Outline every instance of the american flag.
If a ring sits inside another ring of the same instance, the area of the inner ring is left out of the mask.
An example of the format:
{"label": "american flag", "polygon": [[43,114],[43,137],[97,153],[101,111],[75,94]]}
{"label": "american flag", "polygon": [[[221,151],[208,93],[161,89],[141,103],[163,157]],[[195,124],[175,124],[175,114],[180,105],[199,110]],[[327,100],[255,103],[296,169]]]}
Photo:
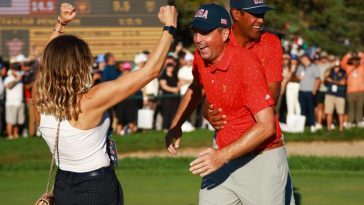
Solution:
{"label": "american flag", "polygon": [[25,15],[29,15],[30,13],[31,3],[30,5],[30,0],[0,0],[0,16],[3,15],[18,15],[16,14]]}
{"label": "american flag", "polygon": [[226,25],[227,24],[227,20],[225,19],[221,19],[221,24],[222,24]]}

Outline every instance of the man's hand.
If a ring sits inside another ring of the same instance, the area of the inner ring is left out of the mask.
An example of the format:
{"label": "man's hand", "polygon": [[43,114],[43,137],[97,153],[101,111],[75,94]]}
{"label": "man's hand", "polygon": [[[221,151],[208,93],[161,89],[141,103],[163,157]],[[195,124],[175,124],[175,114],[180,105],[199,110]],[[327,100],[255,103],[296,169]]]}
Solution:
{"label": "man's hand", "polygon": [[164,6],[160,7],[160,10],[158,14],[158,17],[161,23],[167,26],[172,26],[176,27],[177,25],[177,19],[178,13],[175,7],[167,5],[168,6]]}
{"label": "man's hand", "polygon": [[175,49],[175,53],[177,53],[183,50],[183,46],[182,42],[178,42]]}
{"label": "man's hand", "polygon": [[206,102],[205,102],[203,106],[203,115],[209,122],[214,129],[218,130],[223,129],[225,124],[227,123],[226,120],[226,115],[222,114],[222,110],[221,108],[217,109],[214,109],[213,105]]}
{"label": "man's hand", "polygon": [[195,175],[198,174],[202,177],[203,177],[217,170],[223,166],[224,164],[228,162],[228,156],[221,150],[217,150],[210,148],[208,148],[200,153],[198,157],[193,161],[190,164],[190,169],[191,173]]}
{"label": "man's hand", "polygon": [[76,16],[76,10],[71,4],[67,3],[62,3],[61,5],[59,18],[62,23],[68,23],[72,21]]}
{"label": "man's hand", "polygon": [[177,154],[177,150],[179,147],[180,140],[182,135],[182,131],[180,127],[178,128],[173,128],[169,130],[165,138],[166,146],[169,152],[176,155]]}
{"label": "man's hand", "polygon": [[317,90],[313,90],[312,93],[315,97],[317,94]]}

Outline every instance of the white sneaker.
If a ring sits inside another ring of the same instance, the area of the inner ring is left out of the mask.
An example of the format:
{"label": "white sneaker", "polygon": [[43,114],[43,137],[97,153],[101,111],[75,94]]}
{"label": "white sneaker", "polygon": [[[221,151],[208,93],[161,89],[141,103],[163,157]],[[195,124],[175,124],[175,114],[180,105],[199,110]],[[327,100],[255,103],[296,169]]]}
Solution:
{"label": "white sneaker", "polygon": [[357,127],[362,128],[364,128],[364,121],[362,121],[358,123],[357,126]]}
{"label": "white sneaker", "polygon": [[317,124],[315,126],[316,130],[319,130],[323,128],[322,124],[315,123]]}
{"label": "white sneaker", "polygon": [[311,125],[310,130],[312,133],[316,132],[316,126],[312,126]]}
{"label": "white sneaker", "polygon": [[41,133],[38,126],[36,133],[36,136],[39,137],[41,136]]}
{"label": "white sneaker", "polygon": [[351,128],[355,126],[351,123],[344,123],[344,128],[346,129],[350,129]]}
{"label": "white sneaker", "polygon": [[334,124],[331,124],[331,129],[335,129],[336,128]]}
{"label": "white sneaker", "polygon": [[28,136],[28,131],[25,127],[22,132],[22,137],[27,138]]}

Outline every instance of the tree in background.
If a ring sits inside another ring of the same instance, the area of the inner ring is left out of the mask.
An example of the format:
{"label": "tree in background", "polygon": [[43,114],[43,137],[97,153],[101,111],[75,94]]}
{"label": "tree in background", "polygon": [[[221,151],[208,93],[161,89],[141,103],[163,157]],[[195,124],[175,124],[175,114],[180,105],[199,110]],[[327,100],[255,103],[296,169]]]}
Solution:
{"label": "tree in background", "polygon": [[276,7],[277,11],[267,13],[266,26],[271,29],[278,31],[287,36],[302,36],[309,44],[318,46],[331,53],[341,55],[345,53],[349,50],[362,50],[364,45],[364,8],[360,1],[354,0],[272,0],[268,2]]}
{"label": "tree in background", "polygon": [[[266,13],[266,28],[287,38],[293,38],[297,36],[301,36],[311,45],[315,45],[331,53],[341,55],[345,53],[349,50],[364,50],[364,7],[362,1],[356,0],[268,0],[266,3],[273,6],[278,10]],[[179,27],[180,31],[177,37],[177,40],[183,41],[186,46],[192,45],[192,34],[188,26],[196,10],[200,5],[208,3],[215,3],[225,5],[227,9],[229,5],[229,0],[176,0],[175,3],[179,11]]]}

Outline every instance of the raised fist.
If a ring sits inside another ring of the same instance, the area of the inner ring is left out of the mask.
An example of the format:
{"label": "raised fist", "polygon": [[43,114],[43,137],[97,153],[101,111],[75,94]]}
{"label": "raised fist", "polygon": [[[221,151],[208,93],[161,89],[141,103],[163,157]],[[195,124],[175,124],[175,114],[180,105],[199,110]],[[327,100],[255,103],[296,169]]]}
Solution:
{"label": "raised fist", "polygon": [[62,3],[60,8],[60,12],[59,19],[61,22],[66,24],[72,21],[76,16],[76,10],[71,4],[67,3]]}
{"label": "raised fist", "polygon": [[160,7],[160,10],[158,14],[158,17],[161,23],[167,26],[172,26],[176,27],[177,25],[177,19],[178,13],[175,7],[174,6],[166,5],[168,6],[164,6]]}

